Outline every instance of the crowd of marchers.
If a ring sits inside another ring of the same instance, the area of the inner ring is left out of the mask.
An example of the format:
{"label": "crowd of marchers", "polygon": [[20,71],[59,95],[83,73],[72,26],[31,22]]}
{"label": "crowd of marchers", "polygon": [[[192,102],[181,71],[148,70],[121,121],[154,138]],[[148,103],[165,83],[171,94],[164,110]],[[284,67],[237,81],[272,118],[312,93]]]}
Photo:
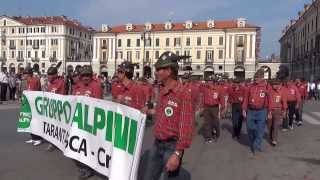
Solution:
{"label": "crowd of marchers", "polygon": [[[144,174],[139,176],[146,180],[157,180],[162,176],[178,176],[180,170],[185,149],[189,148],[199,119],[204,120],[198,130],[204,139],[204,143],[213,143],[219,140],[222,120],[230,119],[233,126],[232,137],[236,140],[243,138],[242,126],[246,124],[250,151],[253,156],[262,151],[263,139],[266,127],[268,129],[269,143],[273,146],[277,146],[279,142],[279,130],[287,131],[302,125],[302,112],[304,102],[310,98],[319,99],[320,83],[313,84],[299,79],[292,80],[280,79],[264,80],[264,69],[259,69],[251,80],[219,78],[215,75],[209,76],[202,80],[194,80],[191,71],[179,77],[179,60],[185,58],[170,52],[164,52],[154,65],[155,71],[155,80],[150,77],[134,78],[134,64],[126,61],[119,65],[116,72],[111,79],[101,75],[97,76],[90,65],[78,66],[73,70],[68,70],[66,75],[59,76],[59,66],[50,67],[45,75],[36,72],[31,67],[27,67],[15,78],[20,90],[13,97],[20,98],[23,90],[38,91],[43,91],[65,95],[78,95],[101,99],[112,96],[112,101],[138,109],[147,114],[147,122],[152,122],[153,126],[154,142],[147,159]],[[82,163],[75,161],[79,169],[79,179],[87,179],[95,174],[94,170]],[[37,146],[45,141],[39,136],[31,134],[31,139],[25,142]],[[1,91],[4,92],[2,84],[7,81],[5,77],[10,77],[3,71],[0,76],[1,84]],[[47,151],[53,151],[58,148],[48,142]]]}

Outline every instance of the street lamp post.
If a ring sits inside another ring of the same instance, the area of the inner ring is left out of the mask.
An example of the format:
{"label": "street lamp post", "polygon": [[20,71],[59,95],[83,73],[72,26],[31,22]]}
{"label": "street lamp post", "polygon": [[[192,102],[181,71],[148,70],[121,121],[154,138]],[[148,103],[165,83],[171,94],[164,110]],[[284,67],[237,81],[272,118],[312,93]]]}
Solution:
{"label": "street lamp post", "polygon": [[143,64],[142,69],[142,75],[145,76],[144,68],[147,60],[145,56],[146,56],[146,50],[145,52],[146,44],[146,40],[150,41],[151,40],[150,33],[152,33],[148,30],[147,30],[144,28],[143,32],[141,34],[141,40],[143,40],[143,61],[142,66]]}

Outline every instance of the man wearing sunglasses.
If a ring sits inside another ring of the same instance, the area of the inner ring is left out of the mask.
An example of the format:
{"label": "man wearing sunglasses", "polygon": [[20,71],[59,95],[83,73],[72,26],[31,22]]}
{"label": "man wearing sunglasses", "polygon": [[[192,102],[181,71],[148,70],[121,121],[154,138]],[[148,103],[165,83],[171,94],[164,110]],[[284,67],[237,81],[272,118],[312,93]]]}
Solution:
{"label": "man wearing sunglasses", "polygon": [[134,74],[134,66],[131,62],[125,61],[118,66],[117,75],[118,80],[120,84],[119,86],[120,86],[119,90],[114,99],[114,101],[134,108],[141,110],[145,105],[143,101],[143,95],[144,97],[143,91],[139,85],[135,83],[132,79]]}
{"label": "man wearing sunglasses", "polygon": [[178,71],[178,61],[184,57],[178,56],[171,52],[164,52],[160,57],[155,64],[156,71],[155,76],[161,85],[158,97],[156,101],[156,105],[155,109],[146,111],[149,113],[155,113],[155,123],[153,133],[154,131],[155,140],[153,145],[151,148],[147,162],[144,176],[144,180],[158,180],[163,172],[165,177],[171,177],[178,176],[184,151],[187,148],[191,145],[192,135],[194,124],[194,116],[191,99],[191,93],[187,90],[183,84],[177,81]]}

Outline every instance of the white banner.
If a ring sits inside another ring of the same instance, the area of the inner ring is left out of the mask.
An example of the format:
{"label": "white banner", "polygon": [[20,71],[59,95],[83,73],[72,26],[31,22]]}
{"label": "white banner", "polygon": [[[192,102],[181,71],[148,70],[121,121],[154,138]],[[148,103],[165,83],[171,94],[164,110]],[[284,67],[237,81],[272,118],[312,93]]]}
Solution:
{"label": "white banner", "polygon": [[110,178],[108,180],[135,180],[137,175],[146,117],[140,111],[130,107],[105,100],[101,100],[83,96],[69,96],[37,91],[25,91],[23,96],[18,126],[18,132],[29,132],[40,136],[47,140],[59,148],[65,156],[72,158],[85,164],[102,174]]}

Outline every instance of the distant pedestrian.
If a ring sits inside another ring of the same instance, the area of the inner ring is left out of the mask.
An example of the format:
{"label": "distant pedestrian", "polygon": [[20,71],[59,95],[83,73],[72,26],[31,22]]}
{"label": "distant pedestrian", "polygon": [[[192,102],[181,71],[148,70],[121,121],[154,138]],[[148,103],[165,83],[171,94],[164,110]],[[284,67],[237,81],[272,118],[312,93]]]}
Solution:
{"label": "distant pedestrian", "polygon": [[309,98],[311,101],[313,97],[316,101],[316,83],[314,82],[310,82],[309,86],[310,84]]}
{"label": "distant pedestrian", "polygon": [[317,80],[316,87],[316,98],[319,102],[320,98],[320,80]]}
{"label": "distant pedestrian", "polygon": [[11,72],[9,76],[9,99],[11,100],[15,100],[16,95],[17,81],[17,77],[15,73],[13,72]]}
{"label": "distant pedestrian", "polygon": [[5,69],[2,69],[4,70],[0,72],[0,90],[1,92],[0,97],[1,101],[6,101],[7,99],[7,91],[9,82],[8,75]]}

